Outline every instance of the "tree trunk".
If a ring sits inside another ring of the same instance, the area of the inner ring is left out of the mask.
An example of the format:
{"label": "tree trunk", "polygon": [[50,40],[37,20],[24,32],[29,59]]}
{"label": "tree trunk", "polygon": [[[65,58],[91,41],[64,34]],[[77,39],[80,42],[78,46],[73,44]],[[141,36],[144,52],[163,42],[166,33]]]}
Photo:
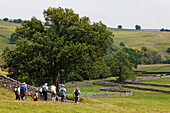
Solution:
{"label": "tree trunk", "polygon": [[53,78],[53,82],[56,87],[56,90],[58,96],[59,94],[59,87],[60,89],[59,84],[60,76],[61,72],[60,71],[60,65],[58,63],[57,68],[57,73],[54,74]]}

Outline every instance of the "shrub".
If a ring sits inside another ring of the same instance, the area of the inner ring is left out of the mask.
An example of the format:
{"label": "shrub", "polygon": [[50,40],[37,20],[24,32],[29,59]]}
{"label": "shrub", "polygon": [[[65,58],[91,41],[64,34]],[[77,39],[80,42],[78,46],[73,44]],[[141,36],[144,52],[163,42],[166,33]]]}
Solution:
{"label": "shrub", "polygon": [[83,81],[84,80],[79,74],[75,74],[72,76],[72,80],[75,81]]}
{"label": "shrub", "polygon": [[166,52],[169,53],[170,53],[170,48],[168,48]]}

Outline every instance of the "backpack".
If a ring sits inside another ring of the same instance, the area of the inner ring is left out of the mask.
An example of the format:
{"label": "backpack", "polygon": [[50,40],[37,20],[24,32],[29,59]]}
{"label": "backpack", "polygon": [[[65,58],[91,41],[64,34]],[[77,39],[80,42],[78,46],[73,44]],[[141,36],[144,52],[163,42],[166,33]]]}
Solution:
{"label": "backpack", "polygon": [[43,86],[43,87],[42,91],[45,92],[47,92],[46,86]]}
{"label": "backpack", "polygon": [[79,90],[77,88],[75,91],[75,95],[78,96],[79,94]]}
{"label": "backpack", "polygon": [[20,89],[22,93],[23,92],[26,92],[26,88],[25,85],[21,85]]}
{"label": "backpack", "polygon": [[15,94],[18,95],[18,88],[15,89]]}
{"label": "backpack", "polygon": [[64,88],[61,88],[60,92],[63,96],[64,92]]}

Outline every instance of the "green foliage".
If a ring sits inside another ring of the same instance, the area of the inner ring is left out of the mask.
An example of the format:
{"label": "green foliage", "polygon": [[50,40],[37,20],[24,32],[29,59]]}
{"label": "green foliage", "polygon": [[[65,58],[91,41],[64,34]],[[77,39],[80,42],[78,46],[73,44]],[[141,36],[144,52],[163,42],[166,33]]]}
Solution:
{"label": "green foliage", "polygon": [[33,17],[32,16],[31,21],[24,21],[21,25],[21,27],[17,27],[15,31],[17,34],[19,36],[23,38],[27,38],[27,39],[31,40],[32,37],[33,39],[34,34],[38,32],[41,33],[45,32],[44,27],[41,21],[36,19],[37,18]]}
{"label": "green foliage", "polygon": [[170,53],[170,48],[167,48],[167,51],[165,52]]}
{"label": "green foliage", "polygon": [[129,55],[128,54],[128,59],[129,59],[131,63],[133,63],[135,68],[137,68],[137,65],[140,63],[139,54],[136,50],[129,48],[123,48],[124,52],[128,53]]}
{"label": "green foliage", "polygon": [[132,81],[135,77],[133,73],[132,74],[132,70],[133,64],[131,63],[130,62],[128,58],[128,54],[124,52],[121,50],[118,51],[113,54],[113,64],[111,66],[111,73],[115,76],[119,76],[119,80],[122,81],[124,81],[128,79],[132,79]]}
{"label": "green foliage", "polygon": [[122,29],[122,25],[118,25],[118,29]]}
{"label": "green foliage", "polygon": [[8,21],[8,18],[4,18],[3,21]]}
{"label": "green foliage", "polygon": [[9,41],[11,44],[16,44],[16,43],[19,38],[19,37],[16,33],[12,33],[10,38]]}
{"label": "green foliage", "polygon": [[72,77],[72,81],[83,81],[84,79],[78,74],[74,74]]}
{"label": "green foliage", "polygon": [[140,25],[136,25],[135,28],[137,30],[141,30],[141,26]]}
{"label": "green foliage", "polygon": [[15,19],[14,18],[13,23],[22,23],[23,22],[22,19],[18,18],[20,19]]}
{"label": "green foliage", "polygon": [[[72,9],[64,9],[60,8],[49,8],[44,11],[44,16],[46,21],[52,23],[48,29],[44,29],[44,27],[41,22],[34,17],[29,21],[24,21],[21,27],[16,29],[16,33],[23,38],[18,40],[16,45],[16,49],[14,50],[5,49],[3,56],[7,64],[2,67],[9,69],[10,76],[14,78],[20,79],[21,81],[25,81],[29,84],[41,84],[45,81],[51,83],[52,78],[54,83],[57,87],[57,91],[59,88],[59,81],[61,76],[67,79],[68,78],[68,74],[74,70],[78,69],[83,66],[87,67],[88,65],[92,66],[94,62],[98,61],[102,55],[107,52],[108,44],[108,38],[110,37],[111,33],[107,31],[104,24],[100,22],[91,24],[88,17],[84,17],[80,18],[79,15],[74,13]],[[99,66],[91,68],[99,70]],[[26,40],[30,38],[30,41]]]}
{"label": "green foliage", "polygon": [[126,47],[124,43],[122,42],[121,41],[119,46]]}
{"label": "green foliage", "polygon": [[45,22],[44,26],[45,25],[46,26],[50,26],[50,23],[49,22]]}
{"label": "green foliage", "polygon": [[162,59],[161,56],[162,55],[160,55],[155,51],[148,50],[146,47],[142,47],[140,54],[140,63],[143,64],[156,64],[160,63]]}

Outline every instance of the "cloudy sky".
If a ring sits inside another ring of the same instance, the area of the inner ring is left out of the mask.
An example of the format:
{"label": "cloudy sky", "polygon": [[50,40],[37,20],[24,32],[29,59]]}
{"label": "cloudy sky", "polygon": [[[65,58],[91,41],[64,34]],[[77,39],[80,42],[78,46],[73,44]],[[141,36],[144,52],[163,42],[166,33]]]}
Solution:
{"label": "cloudy sky", "polygon": [[170,0],[0,0],[0,18],[8,17],[9,18],[16,18],[27,19],[27,20],[34,16],[38,18],[39,19],[44,21],[43,14],[43,10],[48,8],[49,7],[55,7],[72,8],[75,12],[80,14],[81,17],[86,16],[90,17],[90,18],[92,22],[96,22],[101,21],[108,26],[113,27],[117,27],[119,24],[123,26],[123,28],[133,28],[137,24],[142,26],[142,28],[148,29],[152,28],[153,29],[167,28],[168,30],[170,27]]}

